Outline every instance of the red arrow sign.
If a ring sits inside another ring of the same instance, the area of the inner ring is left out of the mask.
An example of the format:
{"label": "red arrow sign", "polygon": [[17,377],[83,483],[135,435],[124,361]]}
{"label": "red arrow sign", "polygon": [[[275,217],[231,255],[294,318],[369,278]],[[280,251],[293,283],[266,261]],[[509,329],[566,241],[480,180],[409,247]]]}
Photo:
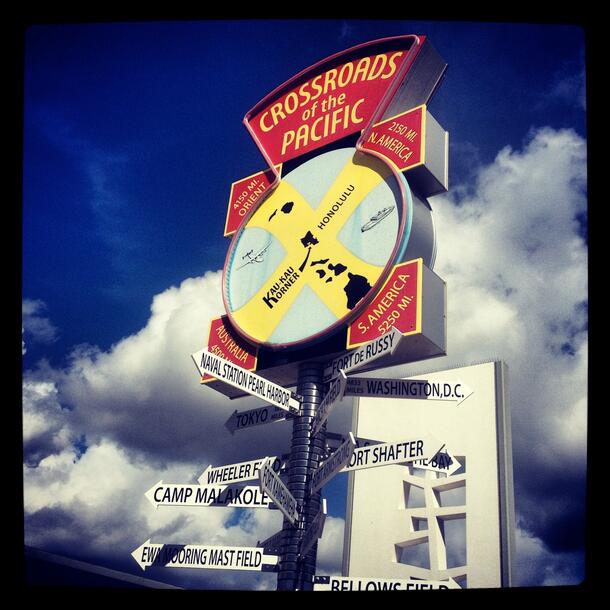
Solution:
{"label": "red arrow sign", "polygon": [[230,194],[225,227],[224,236],[229,236],[235,233],[250,211],[260,199],[268,194],[281,173],[281,165],[276,166],[277,175],[270,169],[256,173],[252,175],[232,183]]}
{"label": "red arrow sign", "polygon": [[362,147],[365,150],[375,151],[394,163],[399,171],[405,171],[424,162],[424,141],[426,106],[422,105],[402,114],[392,117],[374,125],[370,131],[367,138]]}
{"label": "red arrow sign", "polygon": [[348,327],[347,348],[352,348],[373,340],[381,336],[393,326],[404,335],[421,333],[421,318],[422,258],[396,265],[380,291],[370,304]]}
{"label": "red arrow sign", "polygon": [[[249,371],[255,371],[257,366],[258,349],[248,343],[235,332],[231,326],[227,315],[211,319],[207,347],[208,351],[225,359]],[[200,383],[206,383],[215,379],[206,372]]]}

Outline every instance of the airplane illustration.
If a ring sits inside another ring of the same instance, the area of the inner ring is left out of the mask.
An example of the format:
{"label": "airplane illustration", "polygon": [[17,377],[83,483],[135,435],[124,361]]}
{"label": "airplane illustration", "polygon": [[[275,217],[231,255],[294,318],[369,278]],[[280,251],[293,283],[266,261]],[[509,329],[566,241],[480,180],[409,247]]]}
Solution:
{"label": "airplane illustration", "polygon": [[238,270],[250,264],[255,263],[259,263],[263,262],[265,253],[271,245],[271,240],[266,246],[259,251],[256,255],[252,256],[254,252],[254,249],[249,250],[246,254],[241,257],[243,260],[247,259],[246,262],[237,268]]}

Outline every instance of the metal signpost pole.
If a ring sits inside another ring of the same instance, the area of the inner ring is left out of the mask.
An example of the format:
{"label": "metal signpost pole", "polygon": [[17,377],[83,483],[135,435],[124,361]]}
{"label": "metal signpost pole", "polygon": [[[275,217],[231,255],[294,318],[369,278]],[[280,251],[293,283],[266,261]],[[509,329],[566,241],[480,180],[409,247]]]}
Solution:
{"label": "metal signpost pole", "polygon": [[309,489],[311,475],[324,457],[326,438],[326,424],[313,436],[311,432],[311,423],[324,396],[323,363],[305,362],[300,364],[296,391],[303,397],[301,417],[294,418],[287,487],[300,505],[300,519],[298,528],[291,525],[288,520],[284,518],[282,548],[277,583],[277,590],[312,590],[315,572],[317,551],[317,542],[304,556],[300,556],[300,541],[303,533],[309,526],[320,509],[321,501],[321,491],[311,494]]}

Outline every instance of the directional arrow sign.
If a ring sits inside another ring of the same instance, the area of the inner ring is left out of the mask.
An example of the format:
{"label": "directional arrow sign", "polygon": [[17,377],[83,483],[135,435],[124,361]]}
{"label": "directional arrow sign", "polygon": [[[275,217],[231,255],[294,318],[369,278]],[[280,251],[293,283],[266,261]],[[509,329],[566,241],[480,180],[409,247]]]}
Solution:
{"label": "directional arrow sign", "polygon": [[331,383],[328,391],[318,408],[314,417],[311,422],[311,426],[312,434],[316,434],[327,419],[338,403],[342,398],[346,385],[347,379],[343,371],[339,369],[339,374],[335,377]]}
{"label": "directional arrow sign", "polygon": [[[370,445],[374,445],[383,443],[383,441],[375,440],[362,437],[358,437],[354,436],[356,444],[356,448]],[[342,434],[326,431],[326,441],[338,441],[338,445],[344,442],[350,437]],[[349,377],[348,380],[349,383]]]}
{"label": "directional arrow sign", "polygon": [[311,480],[311,493],[313,494],[337,474],[350,460],[357,444],[351,431],[347,440],[339,446],[337,450],[326,460],[322,462],[313,474]]}
{"label": "directional arrow sign", "polygon": [[276,457],[264,457],[255,460],[214,467],[211,465],[207,467],[198,479],[199,485],[227,485],[233,483],[238,483],[259,478],[259,471],[266,459],[270,459],[273,470],[280,471],[282,462]]}
{"label": "directional arrow sign", "polygon": [[448,382],[428,382],[427,380],[380,378],[356,377],[348,377],[345,396],[379,397],[449,401],[458,405],[471,395],[473,391],[470,387],[460,381]]}
{"label": "directional arrow sign", "polygon": [[283,421],[289,418],[290,414],[283,409],[268,405],[262,407],[240,412],[235,410],[225,423],[225,427],[234,435],[235,430],[239,430],[259,425]]}
{"label": "directional arrow sign", "polygon": [[199,506],[257,508],[270,508],[271,499],[262,491],[258,485],[250,486],[229,486],[219,485],[213,486],[199,485],[165,484],[161,480],[144,494],[156,509],[159,505],[168,506]]}
{"label": "directional arrow sign", "polygon": [[444,473],[449,477],[461,467],[461,463],[446,449],[443,451],[442,449],[429,459],[414,460],[411,465],[421,469]]}
{"label": "directional arrow sign", "polygon": [[414,590],[447,589],[459,589],[461,588],[454,579],[450,578],[447,580],[422,580],[398,579],[355,577],[323,576],[314,576],[314,583],[313,587],[314,591],[370,591],[399,590],[403,591]]}
{"label": "directional arrow sign", "polygon": [[[207,351],[213,353],[250,371],[256,371],[258,359],[258,348],[247,342],[235,331],[230,322],[227,315],[223,315],[211,319],[208,333],[207,346]],[[201,378],[201,383],[207,383],[215,380],[213,377],[206,374]]]}
{"label": "directional arrow sign", "polygon": [[377,338],[349,352],[343,356],[336,358],[327,365],[324,370],[324,380],[326,381],[336,376],[340,369],[347,373],[357,369],[379,358],[388,354],[393,354],[398,344],[402,338],[402,333],[393,327],[392,330]]}
{"label": "directional arrow sign", "polygon": [[431,458],[444,445],[430,434],[413,439],[390,442],[354,449],[350,462],[342,471],[343,472],[394,464],[398,464]]}
{"label": "directional arrow sign", "polygon": [[272,468],[272,458],[267,458],[259,472],[259,477],[261,490],[271,497],[278,507],[291,523],[295,525],[299,519],[298,506],[297,502],[279,476]]}
{"label": "directional arrow sign", "polygon": [[280,531],[271,536],[263,541],[258,541],[256,546],[267,550],[271,550],[278,551],[278,554],[281,548],[283,536],[283,530]]}
{"label": "directional arrow sign", "polygon": [[275,566],[279,560],[277,556],[264,554],[263,549],[254,547],[239,547],[192,545],[162,544],[151,543],[149,539],[131,554],[143,570],[153,565],[174,568],[226,569],[259,571],[268,570],[268,566]]}
{"label": "directional arrow sign", "polygon": [[190,355],[202,376],[206,373],[227,384],[240,389],[277,407],[293,413],[299,413],[301,402],[298,396],[292,392],[260,376],[203,349]]}
{"label": "directional arrow sign", "polygon": [[305,556],[319,538],[321,538],[327,513],[327,508],[326,499],[322,499],[322,505],[308,528],[303,535],[300,545],[300,555]]}
{"label": "directional arrow sign", "polygon": [[224,234],[226,236],[232,235],[239,227],[251,208],[255,206],[256,202],[267,194],[272,184],[278,179],[281,172],[281,164],[276,167],[277,177],[270,167],[267,171],[262,171],[232,183],[230,194]]}

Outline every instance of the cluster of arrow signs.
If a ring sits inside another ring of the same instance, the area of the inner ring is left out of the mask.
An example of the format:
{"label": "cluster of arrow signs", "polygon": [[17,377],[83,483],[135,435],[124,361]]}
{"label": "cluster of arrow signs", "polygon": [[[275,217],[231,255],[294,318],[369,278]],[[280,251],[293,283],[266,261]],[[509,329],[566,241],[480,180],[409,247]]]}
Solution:
{"label": "cluster of arrow signs", "polygon": [[[199,477],[197,485],[158,482],[144,494],[154,506],[188,506],[279,509],[295,527],[300,521],[299,505],[279,475],[286,469],[289,456],[266,456],[254,460],[221,466],[208,466]],[[345,395],[390,396],[396,398],[450,400],[458,404],[472,394],[472,390],[462,383],[446,384],[442,392],[432,393],[424,382],[414,380],[407,386],[395,384],[397,380],[351,377],[347,374],[395,350],[403,335],[393,328],[373,350],[370,344],[366,344],[329,363],[325,369],[325,380],[329,382],[329,388],[311,424],[312,434],[316,434]],[[394,464],[410,463],[418,468],[453,474],[462,465],[433,435],[389,442],[357,438],[350,432],[347,436],[327,432],[328,439],[340,443],[318,467],[311,477],[310,489],[313,494],[339,473]],[[164,567],[277,571],[282,535],[281,531],[252,547],[156,544],[148,540],[131,554],[143,570],[151,566],[160,565]],[[252,410],[232,413],[225,425],[230,432],[299,416],[301,397],[255,374],[208,352],[202,350],[191,355],[200,374],[207,373],[252,395],[266,400],[269,404]],[[304,556],[322,535],[328,509],[324,498],[319,512],[301,538],[299,555]],[[340,584],[325,582],[330,577],[316,577],[316,590],[354,590],[356,579],[342,579]],[[411,581],[395,581],[393,588],[409,590]],[[431,588],[446,588],[449,581],[440,581]],[[243,484],[257,480],[259,484]]]}

